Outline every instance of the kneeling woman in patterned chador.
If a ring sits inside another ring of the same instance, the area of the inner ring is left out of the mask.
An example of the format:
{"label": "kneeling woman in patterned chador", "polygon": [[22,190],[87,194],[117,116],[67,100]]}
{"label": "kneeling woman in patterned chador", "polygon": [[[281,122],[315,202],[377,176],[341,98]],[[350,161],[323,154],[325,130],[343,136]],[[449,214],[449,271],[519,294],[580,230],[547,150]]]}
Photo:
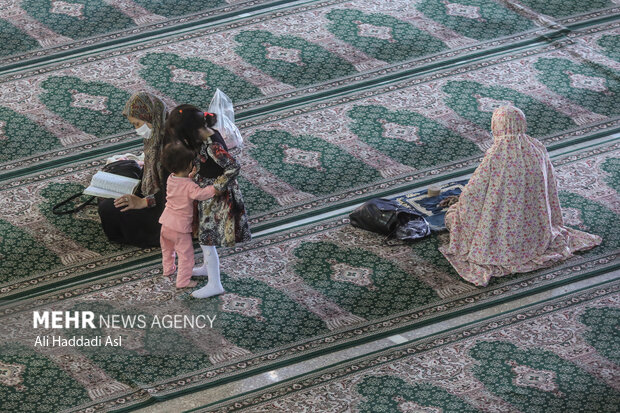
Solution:
{"label": "kneeling woman in patterned chador", "polygon": [[249,241],[251,237],[248,221],[241,192],[236,178],[240,170],[240,165],[230,154],[220,133],[211,127],[216,124],[216,114],[201,111],[193,105],[181,105],[172,110],[166,124],[166,141],[179,140],[198,155],[195,162],[198,170],[194,180],[202,187],[213,185],[216,191],[215,196],[198,204],[198,212],[199,229],[198,238],[203,254],[203,266],[194,268],[193,276],[208,276],[208,284],[191,294],[197,298],[204,298],[224,293],[220,280],[219,260],[216,247],[221,246],[229,247],[241,242]]}
{"label": "kneeling woman in patterned chador", "polygon": [[590,249],[602,243],[599,236],[572,229],[564,226],[558,195],[554,170],[545,147],[537,140],[526,134],[526,119],[522,111],[515,107],[503,106],[494,111],[491,125],[494,142],[462,192],[457,203],[453,204],[446,213],[446,225],[450,233],[450,243],[441,247],[441,251],[462,278],[478,286],[486,286],[492,278],[510,274],[527,272],[547,267],[571,257],[577,251]]}

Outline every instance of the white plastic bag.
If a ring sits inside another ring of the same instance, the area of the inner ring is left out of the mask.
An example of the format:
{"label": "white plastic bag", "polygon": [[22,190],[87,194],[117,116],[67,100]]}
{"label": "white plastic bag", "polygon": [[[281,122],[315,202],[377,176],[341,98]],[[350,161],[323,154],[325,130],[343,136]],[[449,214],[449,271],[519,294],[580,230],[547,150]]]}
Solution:
{"label": "white plastic bag", "polygon": [[234,111],[231,99],[219,89],[217,89],[209,106],[209,112],[217,114],[217,121],[213,128],[218,130],[222,136],[226,144],[229,149],[243,147],[243,139],[238,128],[236,126],[234,122]]}

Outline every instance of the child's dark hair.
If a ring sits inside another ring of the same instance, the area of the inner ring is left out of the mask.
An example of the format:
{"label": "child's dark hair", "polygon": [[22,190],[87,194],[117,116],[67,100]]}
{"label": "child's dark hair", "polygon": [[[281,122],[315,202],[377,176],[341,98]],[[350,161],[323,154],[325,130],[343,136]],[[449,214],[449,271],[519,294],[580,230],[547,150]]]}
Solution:
{"label": "child's dark hair", "polygon": [[195,152],[180,141],[173,141],[173,142],[166,144],[163,149],[161,159],[163,165],[170,173],[178,173],[186,171],[189,167],[190,164],[196,156]]}
{"label": "child's dark hair", "polygon": [[174,108],[170,113],[166,121],[165,128],[166,142],[170,142],[177,140],[184,142],[188,147],[192,148],[195,152],[199,151],[202,144],[198,131],[204,126],[211,127],[215,125],[217,121],[217,114],[202,111],[194,105],[184,104]]}

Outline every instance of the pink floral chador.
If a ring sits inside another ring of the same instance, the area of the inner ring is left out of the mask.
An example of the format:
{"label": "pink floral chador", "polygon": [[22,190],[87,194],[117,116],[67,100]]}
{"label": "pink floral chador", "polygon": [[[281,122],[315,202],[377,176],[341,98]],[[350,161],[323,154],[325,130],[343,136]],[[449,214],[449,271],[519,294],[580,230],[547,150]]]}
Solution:
{"label": "pink floral chador", "polygon": [[539,141],[526,135],[526,122],[524,113],[517,108],[504,106],[494,110],[491,124],[494,142],[461,194],[458,202],[450,207],[446,214],[446,225],[450,232],[450,243],[441,247],[441,251],[462,278],[478,286],[486,286],[492,277],[500,277],[508,274],[526,272],[550,266],[572,256],[575,251],[590,249],[602,242],[599,236],[564,227],[559,201],[553,167],[546,150]]}

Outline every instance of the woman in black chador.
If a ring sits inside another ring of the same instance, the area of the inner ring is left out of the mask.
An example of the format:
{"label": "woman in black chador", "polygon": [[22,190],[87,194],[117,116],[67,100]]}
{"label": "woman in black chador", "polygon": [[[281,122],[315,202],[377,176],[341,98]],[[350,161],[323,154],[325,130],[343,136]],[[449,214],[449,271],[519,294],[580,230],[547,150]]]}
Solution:
{"label": "woman in black chador", "polygon": [[141,183],[138,194],[126,194],[116,199],[100,198],[98,204],[98,211],[101,219],[103,230],[110,241],[142,247],[148,247],[159,246],[160,232],[161,226],[158,221],[164,209],[166,196],[165,184],[168,175],[161,164],[160,156],[164,138],[164,123],[167,115],[166,106],[160,99],[153,95],[143,92],[135,93],[128,101],[122,113],[136,129],[136,133],[143,137],[144,151],[144,165],[141,175]]}

